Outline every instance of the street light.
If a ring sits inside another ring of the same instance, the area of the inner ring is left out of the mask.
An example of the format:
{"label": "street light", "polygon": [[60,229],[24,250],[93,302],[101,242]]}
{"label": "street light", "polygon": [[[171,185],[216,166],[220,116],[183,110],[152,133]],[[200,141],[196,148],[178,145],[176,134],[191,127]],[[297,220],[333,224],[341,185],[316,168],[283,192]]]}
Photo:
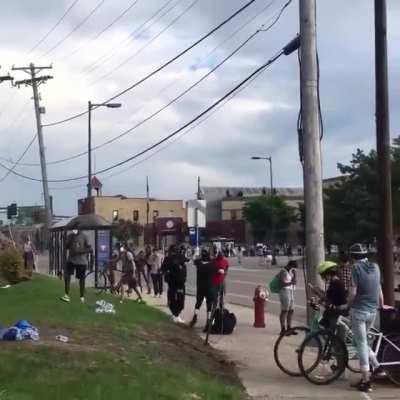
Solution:
{"label": "street light", "polygon": [[91,131],[91,112],[93,108],[103,107],[112,108],[119,108],[121,107],[121,103],[105,103],[95,104],[90,101],[88,101],[88,178],[87,193],[87,197],[90,198],[92,194],[92,165],[91,154],[92,150],[91,139],[92,134]]}
{"label": "street light", "polygon": [[[251,159],[254,160],[264,160],[269,162],[269,168],[270,186],[270,192],[271,196],[274,194],[273,189],[273,179],[272,162],[272,158],[271,156],[267,157],[252,156]],[[267,177],[268,179],[268,176]]]}
{"label": "street light", "polygon": [[[270,188],[270,195],[272,196],[274,195],[273,184],[273,177],[272,162],[272,158],[271,156],[267,157],[267,156],[262,157],[258,156],[252,156],[251,159],[254,160],[264,160],[268,162],[269,162],[269,166]],[[275,251],[275,218],[273,214],[271,215],[272,221],[272,236],[271,240],[272,242],[272,265],[276,265],[277,263]],[[268,181],[268,172],[267,174],[267,183]],[[267,164],[267,168],[268,170],[268,166]]]}

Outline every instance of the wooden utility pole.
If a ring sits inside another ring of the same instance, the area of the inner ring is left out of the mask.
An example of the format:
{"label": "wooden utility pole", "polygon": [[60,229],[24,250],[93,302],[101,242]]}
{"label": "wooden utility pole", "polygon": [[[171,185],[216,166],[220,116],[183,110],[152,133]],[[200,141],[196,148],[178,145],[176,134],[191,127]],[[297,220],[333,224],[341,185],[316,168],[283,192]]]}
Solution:
{"label": "wooden utility pole", "polygon": [[375,0],[375,63],[376,85],[376,130],[378,173],[379,196],[378,200],[379,206],[378,254],[381,267],[383,271],[383,288],[385,303],[394,307],[394,285],[393,252],[392,202],[391,183],[391,163],[389,111],[388,84],[387,29],[387,21],[386,0]]}
{"label": "wooden utility pole", "polygon": [[325,254],[324,249],[323,202],[322,175],[320,136],[320,126],[318,100],[318,77],[316,31],[316,0],[300,0],[299,4],[300,10],[300,43],[301,65],[300,71],[301,75],[301,101],[303,128],[304,176],[305,220],[306,264],[308,281],[313,284],[317,284],[317,266],[324,261]]}
{"label": "wooden utility pole", "polygon": [[46,69],[52,69],[52,66],[40,67],[35,67],[32,62],[28,67],[13,67],[12,70],[20,70],[25,72],[31,76],[32,78],[15,82],[15,85],[19,87],[22,85],[28,86],[32,86],[35,111],[39,148],[42,179],[43,191],[46,215],[46,227],[47,239],[52,222],[52,215],[50,198],[48,186],[47,170],[45,152],[41,119],[41,114],[45,113],[45,108],[40,106],[40,98],[38,90],[38,86],[48,80],[54,78],[51,76],[43,76],[37,77],[36,73]]}

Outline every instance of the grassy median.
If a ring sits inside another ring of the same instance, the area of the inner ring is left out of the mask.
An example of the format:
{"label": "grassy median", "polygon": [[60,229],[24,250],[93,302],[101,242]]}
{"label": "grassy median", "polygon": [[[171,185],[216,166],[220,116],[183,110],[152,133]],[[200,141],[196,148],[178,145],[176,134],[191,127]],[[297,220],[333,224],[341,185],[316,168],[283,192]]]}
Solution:
{"label": "grassy median", "polygon": [[[58,300],[62,292],[62,284],[59,280],[42,276],[35,276],[33,280],[0,290],[0,325],[7,326],[25,318],[40,330],[40,342],[0,342],[0,400],[71,400],[152,399],[197,400],[204,399],[233,400],[246,398],[233,367],[222,355],[203,345],[199,338],[189,329],[172,324],[162,312],[147,306],[128,301],[121,305],[113,296],[98,295],[92,290],[87,293],[85,304],[81,304],[75,286],[72,291],[70,304]],[[113,303],[116,310],[116,315],[95,313],[95,302],[101,298]],[[70,337],[68,344],[56,341],[57,334]]]}

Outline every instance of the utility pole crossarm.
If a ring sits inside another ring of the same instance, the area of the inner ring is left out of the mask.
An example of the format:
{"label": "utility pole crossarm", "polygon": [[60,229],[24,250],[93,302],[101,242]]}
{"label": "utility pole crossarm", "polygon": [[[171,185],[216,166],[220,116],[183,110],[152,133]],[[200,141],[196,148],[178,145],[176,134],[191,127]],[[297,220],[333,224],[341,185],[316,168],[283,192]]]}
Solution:
{"label": "utility pole crossarm", "polygon": [[38,84],[43,83],[48,80],[53,78],[52,76],[46,75],[48,76],[43,76],[31,79],[27,79],[14,82],[14,86],[20,87],[22,85],[28,86],[33,84],[33,82],[40,83]]}

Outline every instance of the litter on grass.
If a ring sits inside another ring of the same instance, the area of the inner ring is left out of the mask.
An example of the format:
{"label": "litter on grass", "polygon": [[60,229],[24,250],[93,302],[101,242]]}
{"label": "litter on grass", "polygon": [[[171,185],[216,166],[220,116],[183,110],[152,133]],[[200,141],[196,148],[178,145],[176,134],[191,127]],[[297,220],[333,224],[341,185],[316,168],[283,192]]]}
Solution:
{"label": "litter on grass", "polygon": [[114,308],[114,305],[103,300],[98,300],[100,301],[96,301],[96,308],[95,312],[101,314],[115,314],[116,312]]}
{"label": "litter on grass", "polygon": [[27,320],[20,320],[13,326],[8,328],[2,329],[0,326],[0,340],[9,341],[16,341],[29,340],[38,341],[40,337],[38,329],[30,324]]}

